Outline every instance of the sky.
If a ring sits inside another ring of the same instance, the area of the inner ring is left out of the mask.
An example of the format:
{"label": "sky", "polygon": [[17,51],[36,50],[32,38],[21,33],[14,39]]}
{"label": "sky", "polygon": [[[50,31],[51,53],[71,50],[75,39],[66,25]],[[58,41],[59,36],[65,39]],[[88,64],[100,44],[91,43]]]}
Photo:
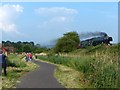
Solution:
{"label": "sky", "polygon": [[3,2],[5,3],[1,3],[0,10],[0,30],[2,33],[2,40],[6,41],[8,40],[16,42],[19,41],[33,41],[42,45],[49,44],[59,38],[65,33],[72,31],[76,31],[79,35],[80,33],[95,32],[104,32],[113,37],[113,43],[117,43],[118,41],[118,3],[116,2]]}

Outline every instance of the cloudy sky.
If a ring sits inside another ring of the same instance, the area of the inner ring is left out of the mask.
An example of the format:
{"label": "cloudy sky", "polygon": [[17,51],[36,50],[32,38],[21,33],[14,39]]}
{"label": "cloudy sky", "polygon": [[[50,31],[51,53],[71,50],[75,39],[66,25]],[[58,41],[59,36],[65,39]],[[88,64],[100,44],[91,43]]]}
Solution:
{"label": "cloudy sky", "polygon": [[2,3],[0,7],[0,30],[2,33],[2,40],[19,41],[34,41],[35,43],[46,44],[47,44],[55,40],[60,37],[65,33],[71,31],[75,31],[79,33],[88,32],[97,32],[95,31],[105,32],[110,36],[112,36],[115,43],[118,41],[118,3],[116,2],[101,2],[103,3],[97,2],[74,2],[76,3],[64,2],[38,2],[18,2],[12,3],[14,2],[9,3],[5,2],[7,3]]}

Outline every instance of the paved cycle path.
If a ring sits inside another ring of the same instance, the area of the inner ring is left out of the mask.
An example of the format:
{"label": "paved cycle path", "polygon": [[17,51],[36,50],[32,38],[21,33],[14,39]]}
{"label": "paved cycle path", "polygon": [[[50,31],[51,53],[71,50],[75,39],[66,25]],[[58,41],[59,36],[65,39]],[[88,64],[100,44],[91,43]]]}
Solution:
{"label": "paved cycle path", "polygon": [[22,77],[20,81],[21,81],[19,85],[18,84],[17,88],[64,88],[64,87],[60,85],[60,84],[56,79],[54,76],[54,72],[56,68],[56,66],[54,65],[43,62],[38,61],[34,60],[31,61],[38,65],[41,67],[39,67],[34,71],[30,72]]}

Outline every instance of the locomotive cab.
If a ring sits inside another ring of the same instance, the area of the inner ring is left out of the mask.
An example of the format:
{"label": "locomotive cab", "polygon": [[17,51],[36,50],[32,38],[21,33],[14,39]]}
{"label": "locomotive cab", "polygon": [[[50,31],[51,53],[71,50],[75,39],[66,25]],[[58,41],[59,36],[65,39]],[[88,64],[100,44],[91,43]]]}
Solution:
{"label": "locomotive cab", "polygon": [[108,39],[109,41],[113,41],[112,37],[109,37]]}

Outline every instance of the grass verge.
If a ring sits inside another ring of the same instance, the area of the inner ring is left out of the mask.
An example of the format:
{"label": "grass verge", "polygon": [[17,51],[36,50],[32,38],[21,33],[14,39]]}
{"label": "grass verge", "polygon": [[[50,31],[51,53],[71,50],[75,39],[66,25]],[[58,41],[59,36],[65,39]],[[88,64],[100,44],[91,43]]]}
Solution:
{"label": "grass verge", "polygon": [[77,71],[73,69],[66,66],[58,65],[57,64],[58,67],[55,72],[55,76],[59,82],[60,84],[61,82],[61,86],[62,85],[66,88],[82,88],[87,87],[85,88],[90,88],[90,85],[88,81],[86,79],[85,81],[84,74]]}

